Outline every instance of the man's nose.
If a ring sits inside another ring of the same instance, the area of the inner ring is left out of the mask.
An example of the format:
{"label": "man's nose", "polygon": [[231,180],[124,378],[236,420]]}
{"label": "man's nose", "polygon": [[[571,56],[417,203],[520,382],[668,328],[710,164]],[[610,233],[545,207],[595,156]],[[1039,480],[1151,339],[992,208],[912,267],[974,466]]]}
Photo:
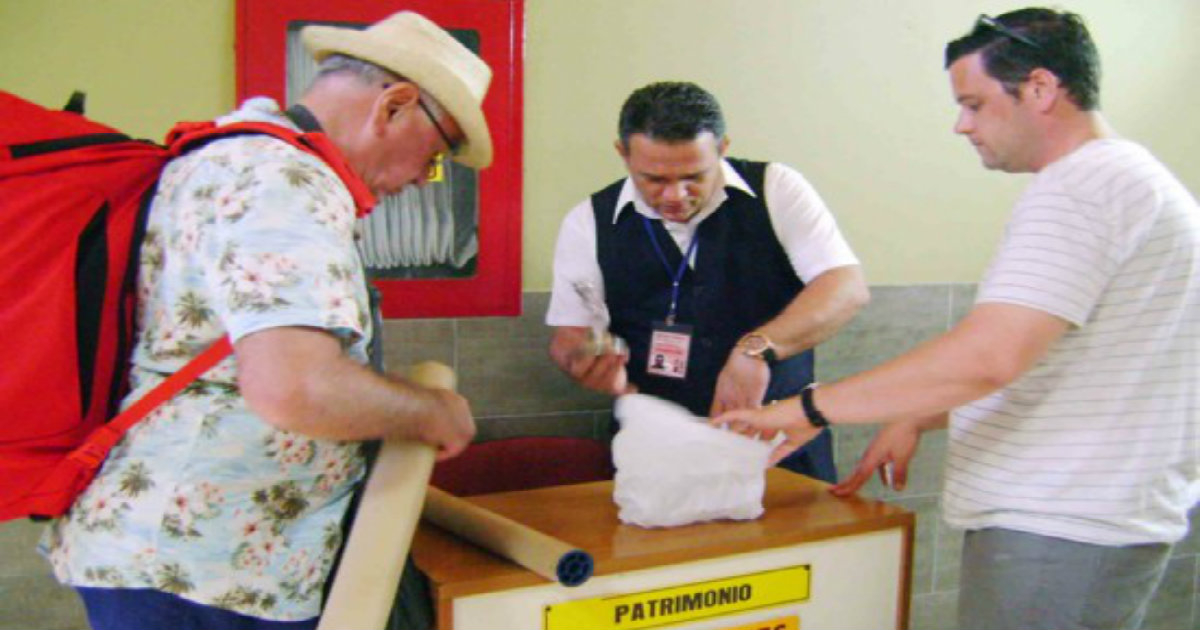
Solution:
{"label": "man's nose", "polygon": [[973,124],[969,116],[966,112],[960,113],[955,122],[953,129],[954,133],[964,135],[970,133],[973,129]]}
{"label": "man's nose", "polygon": [[685,181],[667,183],[664,187],[663,194],[664,198],[670,201],[679,201],[687,198],[687,190]]}

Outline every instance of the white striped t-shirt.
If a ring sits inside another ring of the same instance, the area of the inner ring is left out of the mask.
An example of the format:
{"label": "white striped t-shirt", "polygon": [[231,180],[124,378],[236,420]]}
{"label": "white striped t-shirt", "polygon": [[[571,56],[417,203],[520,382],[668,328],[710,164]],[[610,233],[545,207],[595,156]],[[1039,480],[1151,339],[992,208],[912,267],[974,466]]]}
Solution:
{"label": "white striped t-shirt", "polygon": [[1067,320],[1072,327],[1027,374],[996,393],[954,411],[944,494],[944,516],[951,525],[970,529],[1000,527],[1097,544],[1114,545],[1177,541],[1187,533],[1187,512],[1200,496],[1200,442],[1197,435],[1200,409],[1200,209],[1191,194],[1147,150],[1126,140],[1104,139],[1090,142],[1039,172],[1014,208],[1003,242],[980,287],[977,303],[1008,303],[1038,309]]}

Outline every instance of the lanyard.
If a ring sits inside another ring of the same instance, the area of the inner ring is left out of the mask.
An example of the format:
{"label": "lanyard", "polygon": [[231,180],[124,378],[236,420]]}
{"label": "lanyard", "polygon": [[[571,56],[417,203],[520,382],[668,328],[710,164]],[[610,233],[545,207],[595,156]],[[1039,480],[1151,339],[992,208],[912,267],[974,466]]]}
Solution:
{"label": "lanyard", "polygon": [[658,256],[672,282],[672,290],[670,308],[665,321],[668,326],[674,325],[679,293],[679,288],[684,272],[688,267],[688,263],[695,251],[698,241],[698,233],[693,235],[685,253],[677,270],[673,271],[653,230],[651,222],[647,217],[641,216],[644,227]]}

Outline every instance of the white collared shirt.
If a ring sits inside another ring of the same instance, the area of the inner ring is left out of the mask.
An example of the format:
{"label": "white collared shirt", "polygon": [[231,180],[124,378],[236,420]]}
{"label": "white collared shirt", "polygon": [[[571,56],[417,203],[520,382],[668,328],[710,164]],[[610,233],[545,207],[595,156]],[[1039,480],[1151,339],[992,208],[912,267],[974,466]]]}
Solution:
{"label": "white collared shirt", "polygon": [[[765,200],[776,237],[784,248],[797,275],[806,283],[832,268],[858,264],[858,260],[843,237],[832,214],[811,184],[795,169],[781,163],[770,163],[766,170],[764,185]],[[554,279],[546,323],[552,326],[592,326],[591,312],[572,287],[577,282],[589,282],[603,298],[603,279],[597,256],[595,222],[590,197],[574,207],[564,219],[559,233],[554,260]],[[700,223],[713,214],[727,198],[726,187],[732,187],[754,196],[752,189],[727,161],[721,160],[721,170],[724,183],[701,210],[686,223],[665,221],[664,225],[681,252],[686,250]],[[614,223],[630,202],[635,211],[653,220],[662,219],[647,203],[627,176],[618,197]],[[694,252],[689,265],[696,259]]]}

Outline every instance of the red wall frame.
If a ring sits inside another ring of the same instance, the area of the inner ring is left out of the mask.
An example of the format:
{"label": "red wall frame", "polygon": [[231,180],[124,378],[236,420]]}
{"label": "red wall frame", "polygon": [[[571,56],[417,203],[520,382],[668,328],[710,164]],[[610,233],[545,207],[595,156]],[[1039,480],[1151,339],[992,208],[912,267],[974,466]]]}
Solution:
{"label": "red wall frame", "polygon": [[476,275],[470,278],[437,280],[376,280],[382,294],[383,316],[389,318],[507,316],[520,315],[521,299],[522,119],[523,100],[524,0],[238,0],[236,32],[237,93],[239,101],[253,96],[268,95],[283,104],[285,96],[285,44],[288,24],[299,20],[372,23],[400,10],[415,10],[447,29],[470,29],[480,33],[480,55],[493,70],[493,79],[483,105],[496,150],[493,165],[479,173],[479,251]]}

